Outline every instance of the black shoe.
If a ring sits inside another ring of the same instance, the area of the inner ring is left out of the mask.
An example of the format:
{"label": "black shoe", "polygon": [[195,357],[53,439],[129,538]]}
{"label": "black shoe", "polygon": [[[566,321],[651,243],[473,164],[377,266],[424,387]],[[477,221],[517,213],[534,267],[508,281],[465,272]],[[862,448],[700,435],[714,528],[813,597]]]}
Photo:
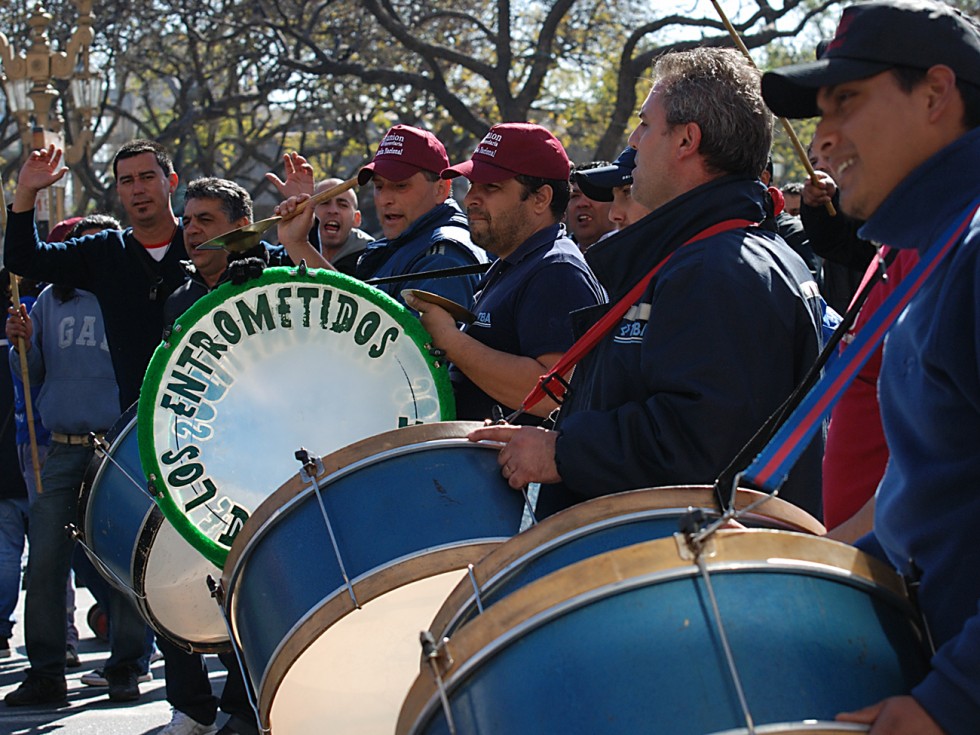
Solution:
{"label": "black shoe", "polygon": [[66,668],[77,668],[81,666],[81,663],[75,646],[68,644],[66,650]]}
{"label": "black shoe", "polygon": [[108,685],[108,695],[110,700],[116,702],[129,702],[139,700],[141,695],[137,679],[137,671],[127,667],[120,670],[105,673]]}
{"label": "black shoe", "polygon": [[66,704],[66,681],[57,679],[28,674],[26,680],[15,690],[5,696],[4,701],[8,707],[46,705],[52,704],[59,705]]}
{"label": "black shoe", "polygon": [[0,658],[5,658],[10,657],[12,653],[9,642],[9,638],[5,637],[0,637]]}
{"label": "black shoe", "polygon": [[232,715],[222,728],[218,730],[217,735],[258,735],[258,729],[254,721],[247,721]]}

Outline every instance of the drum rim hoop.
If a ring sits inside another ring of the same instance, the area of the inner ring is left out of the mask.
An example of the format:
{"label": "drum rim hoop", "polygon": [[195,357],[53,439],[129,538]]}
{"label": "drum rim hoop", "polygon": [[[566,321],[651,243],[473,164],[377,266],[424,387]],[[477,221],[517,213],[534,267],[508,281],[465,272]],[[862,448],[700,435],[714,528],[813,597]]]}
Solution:
{"label": "drum rim hoop", "polygon": [[[515,591],[486,610],[481,616],[459,630],[449,644],[454,662],[442,671],[446,692],[451,693],[471,669],[510,645],[514,640],[553,619],[611,594],[609,590],[617,586],[642,587],[697,575],[693,562],[680,558],[678,535],[612,550],[569,565]],[[803,569],[812,564],[815,574],[872,590],[880,596],[891,598],[895,605],[907,605],[910,621],[914,618],[900,576],[881,561],[853,547],[829,539],[792,532],[763,529],[719,530],[711,539],[716,551],[707,562],[708,571],[752,572],[752,567],[731,567],[742,562],[763,567],[771,560],[797,562]],[[427,671],[422,671],[411,687],[403,703],[396,728],[396,735],[414,732],[441,706],[433,678]],[[817,548],[822,543],[835,559],[850,561],[849,566],[829,560],[810,562],[807,558],[774,557],[772,552],[783,546]],[[572,594],[542,594],[541,589],[572,586]],[[654,569],[631,576],[632,567],[651,564],[655,556]],[[589,589],[586,581],[604,571],[607,579]],[[498,632],[485,643],[480,643],[484,629]],[[720,551],[730,551],[735,558],[718,560]],[[774,571],[787,574],[793,570],[788,566],[775,566]],[[671,546],[677,561],[669,560]]]}

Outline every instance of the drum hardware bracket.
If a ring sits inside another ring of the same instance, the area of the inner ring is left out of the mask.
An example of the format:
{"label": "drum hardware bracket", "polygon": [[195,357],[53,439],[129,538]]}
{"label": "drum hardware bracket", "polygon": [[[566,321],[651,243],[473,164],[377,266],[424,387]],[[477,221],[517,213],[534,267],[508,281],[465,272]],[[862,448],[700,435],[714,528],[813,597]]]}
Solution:
{"label": "drum hardware bracket", "polygon": [[308,273],[308,267],[305,259],[301,259],[301,260],[296,269],[296,274],[301,277],[306,277]]}
{"label": "drum hardware bracket", "polygon": [[448,730],[451,735],[455,735],[457,731],[455,725],[443,678],[439,666],[439,661],[442,660],[445,664],[445,669],[448,670],[454,663],[448,648],[449,638],[443,638],[438,645],[430,631],[426,630],[421,632],[419,636],[423,657],[431,669],[438,691]]}
{"label": "drum hardware bracket", "polygon": [[311,454],[305,448],[301,447],[295,453],[295,458],[302,463],[302,469],[300,475],[304,482],[311,484],[316,495],[317,500],[332,546],[337,564],[352,602],[356,609],[361,609],[352,583],[350,579],[328,514],[322,496],[321,489],[317,480],[317,476],[324,471],[322,460],[317,456]]}
{"label": "drum hardware bracket", "polygon": [[[155,502],[155,500],[151,485],[149,490],[140,483],[136,481],[133,477],[112,455],[110,451],[111,447],[104,438],[92,433],[94,451],[103,456],[131,483],[141,492],[147,495],[151,501]],[[150,480],[151,484],[155,478],[152,474]]]}
{"label": "drum hardware bracket", "polygon": [[[689,507],[687,512],[677,520],[679,532],[674,535],[680,558],[686,561],[696,561],[703,556],[712,557],[716,552],[712,536],[714,532],[714,524],[705,527],[708,517],[704,509]],[[707,529],[711,529],[711,533],[706,533]]]}
{"label": "drum hardware bracket", "polygon": [[[467,565],[467,574],[474,592],[474,597],[479,614],[483,615],[484,609],[481,591],[474,572],[474,565],[471,563]],[[423,643],[423,649],[425,646],[424,641]]]}
{"label": "drum hardware bracket", "polygon": [[156,484],[157,476],[151,473],[147,479],[147,486],[150,495],[154,500],[158,498],[163,500],[164,496],[164,493],[158,490]]}

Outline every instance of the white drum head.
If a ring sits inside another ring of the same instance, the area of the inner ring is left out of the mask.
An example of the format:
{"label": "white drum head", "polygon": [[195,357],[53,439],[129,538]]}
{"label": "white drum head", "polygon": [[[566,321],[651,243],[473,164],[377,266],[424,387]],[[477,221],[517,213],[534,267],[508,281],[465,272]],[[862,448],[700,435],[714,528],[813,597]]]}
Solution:
{"label": "white drum head", "polygon": [[227,283],[199,301],[179,319],[169,340],[158,347],[146,373],[139,404],[139,441],[142,464],[163,512],[181,534],[213,563],[222,567],[233,540],[252,511],[300,467],[294,455],[303,446],[319,456],[392,428],[453,419],[454,407],[447,371],[424,347],[430,338],[414,315],[385,294],[339,273],[272,267],[259,278],[238,286]]}

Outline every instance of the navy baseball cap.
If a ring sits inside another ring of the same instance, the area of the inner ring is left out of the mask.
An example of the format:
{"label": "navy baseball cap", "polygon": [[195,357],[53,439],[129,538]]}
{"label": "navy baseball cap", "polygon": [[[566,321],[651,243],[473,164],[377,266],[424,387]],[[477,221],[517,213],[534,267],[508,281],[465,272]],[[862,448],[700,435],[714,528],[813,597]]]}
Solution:
{"label": "navy baseball cap", "polygon": [[980,86],[980,28],[966,16],[948,5],[932,0],[884,0],[853,5],[844,10],[836,32],[819,60],[787,67],[764,73],[761,84],[763,99],[776,116],[792,118],[820,116],[816,101],[818,89],[873,76],[897,66],[926,70],[935,65],[945,65],[951,68],[960,80]]}
{"label": "navy baseball cap", "polygon": [[632,184],[636,150],[628,146],[615,160],[612,164],[596,168],[575,171],[572,175],[572,179],[575,184],[588,198],[596,201],[609,202],[613,201],[612,189],[622,186]]}

